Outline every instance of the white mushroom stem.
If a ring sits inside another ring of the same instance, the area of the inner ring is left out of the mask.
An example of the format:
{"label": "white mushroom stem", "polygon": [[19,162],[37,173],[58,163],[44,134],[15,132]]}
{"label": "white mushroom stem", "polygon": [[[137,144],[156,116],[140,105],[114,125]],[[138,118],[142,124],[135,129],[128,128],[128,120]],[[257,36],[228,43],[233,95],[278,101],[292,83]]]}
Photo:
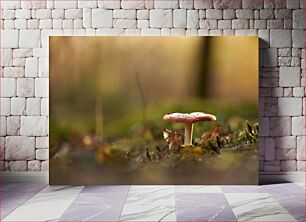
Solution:
{"label": "white mushroom stem", "polygon": [[184,146],[192,146],[192,141],[193,127],[193,123],[186,123],[185,126],[184,141]]}

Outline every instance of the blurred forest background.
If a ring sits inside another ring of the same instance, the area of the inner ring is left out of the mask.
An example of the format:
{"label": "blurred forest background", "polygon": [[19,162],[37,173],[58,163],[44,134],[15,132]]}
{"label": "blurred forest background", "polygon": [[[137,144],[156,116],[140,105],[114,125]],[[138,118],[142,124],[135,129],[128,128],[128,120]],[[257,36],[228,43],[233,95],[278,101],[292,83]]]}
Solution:
{"label": "blurred forest background", "polygon": [[[216,169],[221,175],[226,171],[231,175],[229,166],[233,166],[232,173],[242,172],[245,177],[241,183],[257,183],[257,138],[254,140],[250,137],[257,137],[258,93],[258,37],[50,37],[50,183],[60,184],[131,183],[156,183],[160,184],[175,183],[183,183],[186,179],[169,178],[160,172],[174,166],[189,165],[181,162],[183,158],[173,156],[184,156],[187,149],[183,149],[170,154],[163,136],[164,128],[183,131],[183,125],[166,123],[162,118],[164,114],[172,112],[189,112],[198,111],[210,113],[217,117],[217,121],[209,123],[196,123],[194,129],[195,147],[200,146],[200,154],[193,149],[187,154],[197,159],[197,164],[208,156],[207,140],[200,144],[205,132],[215,132],[216,128],[220,129],[217,136],[223,145],[236,144],[245,138],[244,143],[249,145],[240,147],[247,147],[251,144],[252,149],[245,149],[247,154],[236,149],[233,155],[228,153],[222,156],[228,165],[210,169],[216,173]],[[217,179],[206,174],[206,178],[189,183],[214,183]],[[148,165],[147,172],[154,172],[156,182],[139,172],[140,168],[146,169]],[[134,176],[130,181],[118,179],[123,172]],[[208,138],[212,144],[216,144],[216,138]],[[159,154],[151,153],[157,146]],[[223,183],[231,183],[229,178]],[[204,169],[200,166],[199,173]],[[93,174],[92,179],[87,173]],[[249,164],[249,168],[242,165]],[[106,181],[106,175],[110,175]]]}

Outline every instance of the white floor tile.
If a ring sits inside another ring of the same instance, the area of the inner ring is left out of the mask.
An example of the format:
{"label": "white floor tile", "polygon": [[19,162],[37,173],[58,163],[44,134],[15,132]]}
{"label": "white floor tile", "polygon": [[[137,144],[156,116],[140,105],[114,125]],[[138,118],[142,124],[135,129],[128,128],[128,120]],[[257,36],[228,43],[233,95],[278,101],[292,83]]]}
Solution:
{"label": "white floor tile", "polygon": [[56,220],[60,217],[73,201],[81,191],[83,188],[83,186],[48,186],[16,209],[6,217],[5,217],[3,221],[52,221]]}
{"label": "white floor tile", "polygon": [[168,221],[176,221],[175,208],[175,191],[174,186],[132,186],[129,193],[125,204],[121,214],[120,221]]}
{"label": "white floor tile", "polygon": [[183,193],[222,193],[222,190],[220,186],[211,185],[211,186],[198,185],[196,186],[192,185],[188,186],[182,185],[178,185],[174,188],[176,188],[176,192]]}
{"label": "white floor tile", "polygon": [[285,221],[287,222],[292,221],[296,221],[288,212],[267,193],[224,193],[238,221],[261,221],[259,222],[266,221]]}

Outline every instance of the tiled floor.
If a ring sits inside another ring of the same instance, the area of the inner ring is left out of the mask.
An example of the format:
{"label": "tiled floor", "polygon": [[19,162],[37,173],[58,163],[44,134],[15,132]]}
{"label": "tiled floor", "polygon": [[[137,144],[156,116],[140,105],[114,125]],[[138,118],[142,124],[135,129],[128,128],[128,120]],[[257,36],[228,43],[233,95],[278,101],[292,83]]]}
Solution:
{"label": "tiled floor", "polygon": [[261,221],[300,221],[305,222],[305,185],[292,183],[258,186],[85,186],[49,186],[37,183],[8,183],[1,186],[1,221],[101,221],[193,221]]}

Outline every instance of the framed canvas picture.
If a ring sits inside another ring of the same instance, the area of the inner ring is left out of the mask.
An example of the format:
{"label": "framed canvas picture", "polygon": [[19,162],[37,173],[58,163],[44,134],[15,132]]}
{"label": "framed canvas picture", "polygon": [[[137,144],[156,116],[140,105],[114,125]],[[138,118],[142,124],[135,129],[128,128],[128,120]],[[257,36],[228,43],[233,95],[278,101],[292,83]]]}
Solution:
{"label": "framed canvas picture", "polygon": [[96,185],[101,184],[258,184],[258,37],[252,37],[72,37],[50,37],[50,184]]}

